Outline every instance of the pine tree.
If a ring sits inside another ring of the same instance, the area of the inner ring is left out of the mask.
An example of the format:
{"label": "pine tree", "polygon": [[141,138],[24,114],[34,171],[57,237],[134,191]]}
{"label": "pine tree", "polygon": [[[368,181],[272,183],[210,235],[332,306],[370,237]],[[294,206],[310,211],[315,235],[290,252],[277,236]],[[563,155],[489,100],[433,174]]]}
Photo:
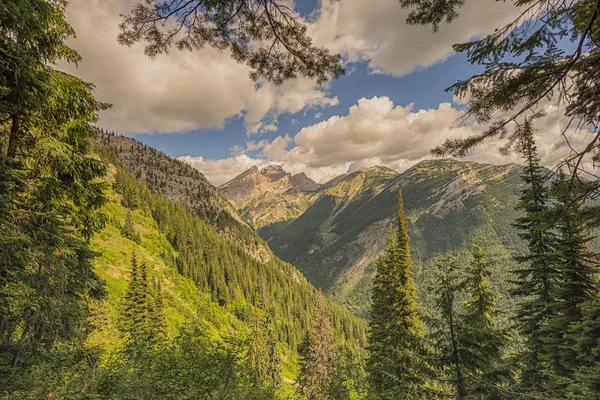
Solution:
{"label": "pine tree", "polygon": [[125,222],[121,230],[122,234],[129,239],[139,244],[141,240],[139,233],[135,229],[131,210],[128,210],[126,215]]}
{"label": "pine tree", "polygon": [[152,331],[157,343],[165,343],[169,336],[169,331],[164,308],[165,306],[164,301],[165,303],[161,280],[160,278],[156,280],[155,287],[154,306],[152,309]]}
{"label": "pine tree", "polygon": [[398,225],[397,233],[391,232],[384,252],[377,260],[373,289],[370,327],[371,331],[368,341],[369,357],[367,363],[370,382],[374,390],[382,399],[413,398],[422,398],[426,396],[429,367],[424,360],[425,349],[424,342],[425,326],[422,319],[420,306],[418,302],[418,293],[413,274],[406,219],[404,213],[403,202],[401,192],[399,198]]}
{"label": "pine tree", "polygon": [[495,303],[498,295],[489,282],[490,271],[480,246],[473,245],[472,259],[463,277],[459,272],[455,261],[449,258],[443,259],[438,265],[438,270],[434,285],[431,290],[438,315],[431,319],[430,334],[443,373],[448,377],[444,380],[451,383],[451,391],[457,399],[501,399],[503,395],[503,387],[511,383],[511,373],[506,366],[503,358],[510,343],[509,331],[498,326],[499,313]]}
{"label": "pine tree", "polygon": [[268,314],[265,323],[267,335],[267,352],[268,360],[264,386],[270,389],[276,389],[281,386],[282,372],[282,367],[281,358],[278,346],[279,342],[277,332],[275,325],[275,320],[273,314]]}
{"label": "pine tree", "polygon": [[268,339],[265,323],[266,319],[262,310],[255,310],[249,323],[250,335],[250,340],[248,348],[247,355],[250,373],[250,380],[252,385],[262,387],[268,379],[270,358],[269,357]]}
{"label": "pine tree", "polygon": [[123,324],[124,330],[127,333],[131,348],[136,352],[142,348],[150,345],[153,338],[153,306],[151,297],[150,297],[146,263],[142,262],[138,264],[135,251],[132,256],[131,267],[130,281],[128,289],[124,299],[124,306],[122,314],[124,318]]}
{"label": "pine tree", "polygon": [[97,112],[106,109],[109,105],[96,101],[92,95],[93,85],[52,68],[52,64],[61,61],[80,61],[79,55],[64,43],[75,34],[65,18],[66,1],[21,0],[0,2],[0,175],[0,322],[0,379],[14,368],[27,368],[59,343],[80,338],[85,331],[89,298],[100,298],[104,293],[102,283],[95,274],[91,263],[94,253],[89,248],[89,239],[103,224],[97,209],[103,204],[103,183],[101,179],[107,169],[101,161],[89,155],[94,124],[98,118]]}
{"label": "pine tree", "polygon": [[543,391],[547,378],[544,363],[545,349],[543,328],[547,323],[553,312],[551,304],[557,275],[555,249],[557,239],[550,221],[548,207],[548,190],[545,184],[544,170],[540,165],[533,137],[533,127],[528,119],[522,127],[522,139],[519,144],[520,151],[526,163],[521,177],[526,186],[522,192],[518,208],[524,212],[524,216],[517,219],[514,225],[519,231],[519,235],[527,245],[529,254],[515,258],[519,264],[515,277],[513,294],[521,299],[516,314],[521,334],[525,341],[525,349],[521,352],[519,357],[522,365],[521,382],[524,390]]}
{"label": "pine tree", "polygon": [[569,334],[570,338],[574,343],[573,350],[577,356],[577,367],[574,373],[574,379],[572,379],[568,388],[569,398],[581,400],[596,400],[600,399],[600,295],[593,300],[580,304],[582,316],[580,321],[571,325],[569,329]]}
{"label": "pine tree", "polygon": [[330,385],[335,369],[336,352],[330,315],[326,308],[323,294],[321,292],[317,297],[311,330],[307,334],[302,350],[303,356],[303,361],[299,381],[299,392],[309,400],[325,400],[329,399]]}
{"label": "pine tree", "polygon": [[473,259],[468,268],[464,286],[467,297],[465,304],[465,314],[461,321],[463,341],[465,349],[463,359],[468,367],[468,376],[469,398],[486,399],[495,399],[502,398],[501,388],[512,383],[512,372],[507,366],[504,357],[511,342],[510,330],[499,326],[500,313],[496,305],[496,300],[499,296],[498,292],[492,286],[490,280],[490,269],[480,246],[474,244],[472,252]]}
{"label": "pine tree", "polygon": [[456,399],[461,400],[465,399],[468,393],[466,372],[469,367],[466,363],[462,329],[464,329],[461,311],[459,307],[460,298],[463,294],[463,285],[458,274],[456,263],[447,258],[438,263],[435,280],[436,284],[430,289],[434,302],[435,308],[438,312],[438,316],[431,318],[430,323],[431,332],[430,337],[436,352],[442,372],[448,377],[444,380],[449,382],[452,388],[451,392]]}
{"label": "pine tree", "polygon": [[581,322],[583,317],[581,305],[596,298],[597,290],[595,277],[598,271],[597,266],[594,261],[595,255],[588,247],[588,243],[592,238],[586,234],[582,212],[583,208],[579,195],[579,181],[567,179],[561,172],[552,186],[551,194],[555,202],[552,212],[558,236],[556,249],[557,257],[556,265],[558,276],[556,284],[552,293],[553,303],[553,315],[545,328],[547,353],[546,359],[550,365],[554,376],[549,385],[554,391],[564,391],[577,367],[577,353],[574,348],[576,338],[567,334],[570,326]]}

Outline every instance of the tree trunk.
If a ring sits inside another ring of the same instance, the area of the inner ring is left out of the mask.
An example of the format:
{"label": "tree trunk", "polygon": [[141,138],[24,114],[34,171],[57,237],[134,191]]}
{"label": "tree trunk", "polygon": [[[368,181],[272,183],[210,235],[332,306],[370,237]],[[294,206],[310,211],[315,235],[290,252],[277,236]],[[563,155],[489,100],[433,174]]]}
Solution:
{"label": "tree trunk", "polygon": [[30,328],[31,323],[27,323],[16,346],[11,363],[11,367],[14,368],[17,366],[21,351],[26,338]]}
{"label": "tree trunk", "polygon": [[19,115],[15,113],[11,116],[12,122],[11,128],[8,145],[7,157],[14,158],[16,154],[17,146],[21,120]]}
{"label": "tree trunk", "polygon": [[466,394],[461,368],[458,351],[458,346],[455,333],[454,326],[454,319],[452,315],[450,315],[450,330],[452,346],[453,353],[452,355],[455,366],[456,377],[457,381],[457,400],[462,400],[465,398]]}

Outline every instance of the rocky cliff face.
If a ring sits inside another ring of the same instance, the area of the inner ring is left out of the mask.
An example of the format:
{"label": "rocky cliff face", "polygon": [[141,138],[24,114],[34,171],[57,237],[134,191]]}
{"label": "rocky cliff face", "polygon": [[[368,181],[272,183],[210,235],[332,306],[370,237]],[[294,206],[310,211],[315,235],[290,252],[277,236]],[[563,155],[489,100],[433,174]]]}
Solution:
{"label": "rocky cliff face", "polygon": [[292,220],[299,216],[312,202],[321,186],[303,173],[292,175],[279,166],[271,165],[260,170],[254,166],[219,188],[221,192],[239,211],[242,216],[257,229],[272,224]]}

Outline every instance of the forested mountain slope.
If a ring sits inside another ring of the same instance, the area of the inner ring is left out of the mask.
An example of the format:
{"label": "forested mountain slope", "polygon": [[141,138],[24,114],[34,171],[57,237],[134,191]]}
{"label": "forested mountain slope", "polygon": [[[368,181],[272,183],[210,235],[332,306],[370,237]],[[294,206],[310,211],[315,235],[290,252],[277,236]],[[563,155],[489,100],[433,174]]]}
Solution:
{"label": "forested mountain slope", "polygon": [[[157,151],[120,136],[120,143],[137,144],[138,148],[146,149],[147,157],[139,157],[133,162],[118,168],[115,177],[116,190],[123,196],[123,204],[132,209],[142,209],[155,220],[160,231],[170,242],[176,253],[162,255],[183,275],[193,280],[201,290],[211,292],[214,300],[223,306],[227,306],[239,316],[247,312],[244,308],[255,306],[281,308],[281,338],[295,346],[301,339],[303,327],[307,326],[317,291],[292,265],[283,262],[273,255],[260,237],[244,224],[239,222],[239,215],[230,205],[200,173]],[[179,194],[182,186],[170,185],[161,179],[161,174],[154,172],[152,165],[163,165],[163,170],[170,171],[177,166],[185,167],[171,181],[180,182],[179,176],[194,176],[198,179],[189,179],[190,186],[206,184],[203,194],[175,195],[165,198],[159,188],[174,187]],[[345,329],[350,337],[364,339],[363,324],[341,309],[335,308],[336,328]],[[115,164],[121,166],[121,159],[128,160],[131,153],[115,151],[115,146],[105,147],[101,145],[96,149]],[[154,190],[139,182],[132,173],[141,171],[152,178]],[[206,208],[217,215],[216,219],[227,223],[216,224],[213,219],[205,219]],[[216,204],[222,207],[207,208],[205,204]],[[231,214],[232,218],[219,218],[224,213]],[[256,257],[256,248],[261,250],[261,257]],[[190,204],[196,204],[195,213],[191,209]],[[173,198],[182,198],[186,201],[178,202]]]}
{"label": "forested mountain slope", "polygon": [[[105,297],[90,301],[90,330],[84,346],[90,357],[97,357],[95,371],[81,371],[67,387],[63,385],[65,376],[37,376],[40,396],[55,385],[68,392],[55,393],[66,396],[84,386],[90,394],[101,394],[103,398],[173,398],[172,387],[181,387],[177,395],[187,398],[242,399],[291,398],[294,388],[275,382],[272,388],[264,386],[262,372],[253,370],[257,361],[280,373],[288,383],[296,379],[299,368],[298,348],[310,328],[318,298],[322,296],[296,269],[271,254],[268,261],[258,260],[247,250],[245,244],[223,236],[210,224],[193,213],[186,205],[173,202],[150,190],[122,167],[117,157],[110,149],[97,145],[95,151],[109,162],[105,193],[106,201],[101,211],[105,217],[105,226],[91,238],[91,249],[97,254],[93,260],[94,270],[104,283]],[[327,302],[326,306],[335,334],[335,344],[348,349],[360,349],[366,340],[365,324],[338,306]],[[141,297],[132,295],[141,278],[144,290]],[[85,358],[77,368],[89,368]],[[60,371],[57,365],[49,364],[50,371]],[[155,341],[163,343],[153,351]],[[172,377],[165,368],[175,373]]]}
{"label": "forested mountain slope", "polygon": [[394,224],[397,211],[398,192],[402,190],[409,223],[412,251],[417,268],[419,282],[422,286],[429,276],[427,272],[436,257],[453,252],[466,255],[474,241],[479,243],[494,262],[497,282],[505,289],[509,278],[507,272],[514,264],[510,256],[521,253],[523,246],[511,224],[517,215],[516,206],[521,186],[519,166],[513,164],[498,166],[451,160],[423,161],[400,175],[376,168],[359,171],[337,180],[304,213],[291,223],[274,225],[263,228],[260,233],[279,257],[298,266],[314,285],[323,289],[332,298],[364,317],[369,302],[374,260],[383,248],[390,224]]}
{"label": "forested mountain slope", "polygon": [[116,157],[125,170],[134,175],[138,181],[145,185],[153,192],[161,195],[172,202],[186,205],[197,215],[208,222],[224,236],[244,242],[252,252],[253,256],[262,260],[267,260],[270,252],[266,246],[252,233],[252,229],[245,223],[236,210],[201,173],[187,164],[172,158],[160,151],[127,137],[105,132],[100,130],[95,139],[96,143],[110,150]]}

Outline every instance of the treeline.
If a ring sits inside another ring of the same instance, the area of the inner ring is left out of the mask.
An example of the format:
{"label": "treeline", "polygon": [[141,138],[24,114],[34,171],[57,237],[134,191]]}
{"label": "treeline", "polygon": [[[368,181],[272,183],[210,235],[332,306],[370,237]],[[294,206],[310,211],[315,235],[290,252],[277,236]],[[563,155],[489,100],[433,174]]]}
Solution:
{"label": "treeline", "polygon": [[582,193],[587,189],[588,182],[561,174],[548,186],[547,170],[540,166],[532,134],[531,120],[523,124],[518,147],[526,163],[522,178],[527,187],[522,192],[519,208],[523,214],[514,224],[528,249],[527,254],[516,258],[518,266],[513,272],[511,295],[517,299],[517,310],[502,310],[496,305],[500,295],[490,282],[491,270],[480,247],[475,244],[469,264],[458,265],[457,260],[447,257],[439,262],[428,294],[433,307],[424,312],[416,288],[402,201],[400,196],[398,232],[392,232],[386,248],[378,261],[373,293],[367,366],[373,396],[383,399],[455,398],[460,399],[596,399],[600,398],[600,350],[598,318],[600,307],[598,272],[598,257],[588,246],[597,208],[584,204]]}

